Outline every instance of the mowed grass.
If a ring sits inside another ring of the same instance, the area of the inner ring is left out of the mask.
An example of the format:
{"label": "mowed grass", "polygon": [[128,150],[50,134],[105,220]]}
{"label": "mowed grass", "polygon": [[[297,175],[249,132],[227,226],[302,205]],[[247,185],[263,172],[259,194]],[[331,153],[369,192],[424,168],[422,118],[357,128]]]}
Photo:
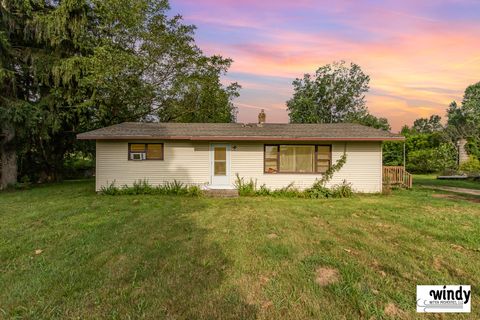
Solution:
{"label": "mowed grass", "polygon": [[437,174],[415,174],[413,181],[415,185],[432,186],[440,186],[438,187],[446,186],[451,187],[466,188],[480,190],[480,181],[474,181],[470,179],[466,180],[462,179],[457,180],[451,179],[453,180],[445,179],[437,179]]}
{"label": "mowed grass", "polygon": [[[447,316],[450,318],[479,318],[480,248],[480,205],[468,201],[434,198],[431,190],[396,191],[390,196],[375,195],[341,199],[312,200],[308,199],[252,198],[223,199],[156,196],[103,196],[95,194],[93,182],[89,181],[58,184],[21,191],[0,193],[0,318],[53,319],[57,318],[164,319],[348,319],[416,318],[416,284],[472,284],[472,314]],[[338,281],[326,286],[316,284],[316,270],[321,267],[338,270]]]}

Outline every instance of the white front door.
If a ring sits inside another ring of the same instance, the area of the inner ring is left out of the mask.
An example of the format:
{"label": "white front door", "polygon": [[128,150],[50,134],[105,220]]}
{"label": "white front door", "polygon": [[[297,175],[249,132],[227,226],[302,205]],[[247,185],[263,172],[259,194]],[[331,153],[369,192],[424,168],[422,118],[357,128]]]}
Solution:
{"label": "white front door", "polygon": [[230,145],[226,144],[212,144],[210,150],[210,158],[211,166],[210,164],[211,180],[211,187],[226,187],[230,186]]}

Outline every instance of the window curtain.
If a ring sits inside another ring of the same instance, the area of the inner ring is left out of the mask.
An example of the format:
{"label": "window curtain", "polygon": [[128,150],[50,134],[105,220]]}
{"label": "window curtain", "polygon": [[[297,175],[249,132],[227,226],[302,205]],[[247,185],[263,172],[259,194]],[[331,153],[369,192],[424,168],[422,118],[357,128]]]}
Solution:
{"label": "window curtain", "polygon": [[310,173],[314,172],[315,150],[315,146],[281,145],[280,148],[280,172],[289,172]]}
{"label": "window curtain", "polygon": [[311,173],[314,172],[315,151],[315,147],[313,146],[297,146],[295,149],[296,153],[295,156],[296,168],[296,172],[307,172]]}

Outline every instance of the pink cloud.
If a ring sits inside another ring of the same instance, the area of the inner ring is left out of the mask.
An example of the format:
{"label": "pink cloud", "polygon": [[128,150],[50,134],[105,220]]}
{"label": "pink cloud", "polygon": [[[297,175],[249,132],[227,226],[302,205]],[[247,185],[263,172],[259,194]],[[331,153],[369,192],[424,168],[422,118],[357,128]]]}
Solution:
{"label": "pink cloud", "polygon": [[[480,24],[469,18],[455,20],[432,13],[431,8],[450,5],[457,6],[474,5],[478,2],[467,0],[439,1],[435,0],[417,1],[412,0],[375,2],[361,1],[271,1],[239,1],[227,0],[220,3],[213,0],[201,1],[180,1],[196,9],[185,14],[186,20],[219,32],[213,36],[201,38],[197,41],[203,50],[210,54],[218,53],[234,59],[230,74],[249,74],[248,80],[238,80],[244,87],[238,100],[240,110],[239,119],[255,120],[257,108],[265,108],[273,114],[268,118],[274,121],[287,120],[285,109],[286,98],[292,91],[291,85],[280,83],[267,83],[260,78],[267,76],[293,79],[307,73],[313,73],[319,66],[341,59],[359,64],[365,72],[371,76],[371,91],[368,95],[368,106],[373,114],[389,118],[395,130],[421,116],[427,116],[432,113],[443,114],[450,101],[460,99],[465,87],[480,80]],[[238,39],[232,35],[242,34]],[[303,16],[311,11],[311,16]],[[237,80],[229,76],[229,80]]]}

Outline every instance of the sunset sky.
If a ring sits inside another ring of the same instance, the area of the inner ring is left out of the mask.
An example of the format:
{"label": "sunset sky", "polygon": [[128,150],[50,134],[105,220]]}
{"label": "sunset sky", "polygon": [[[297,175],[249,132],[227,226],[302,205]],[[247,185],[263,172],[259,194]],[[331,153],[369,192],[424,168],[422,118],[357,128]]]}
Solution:
{"label": "sunset sky", "polygon": [[346,0],[324,1],[296,0],[292,1],[270,0],[171,0],[172,12],[183,15],[185,22],[197,25],[196,42],[206,54],[219,54],[232,58],[234,62],[225,80],[230,82],[237,81],[242,85],[241,95],[235,102],[239,109],[238,122],[255,122],[259,109],[265,108],[268,122],[289,122],[285,103],[292,95],[292,81],[306,73],[314,73],[319,66],[338,60],[358,63],[371,78],[370,91],[367,96],[367,105],[371,113],[377,116],[387,117],[394,131],[398,131],[403,124],[411,125],[414,119],[435,114],[444,116],[446,107],[453,100],[460,101],[464,90],[468,85],[480,81],[480,0],[428,0],[362,1]]}

